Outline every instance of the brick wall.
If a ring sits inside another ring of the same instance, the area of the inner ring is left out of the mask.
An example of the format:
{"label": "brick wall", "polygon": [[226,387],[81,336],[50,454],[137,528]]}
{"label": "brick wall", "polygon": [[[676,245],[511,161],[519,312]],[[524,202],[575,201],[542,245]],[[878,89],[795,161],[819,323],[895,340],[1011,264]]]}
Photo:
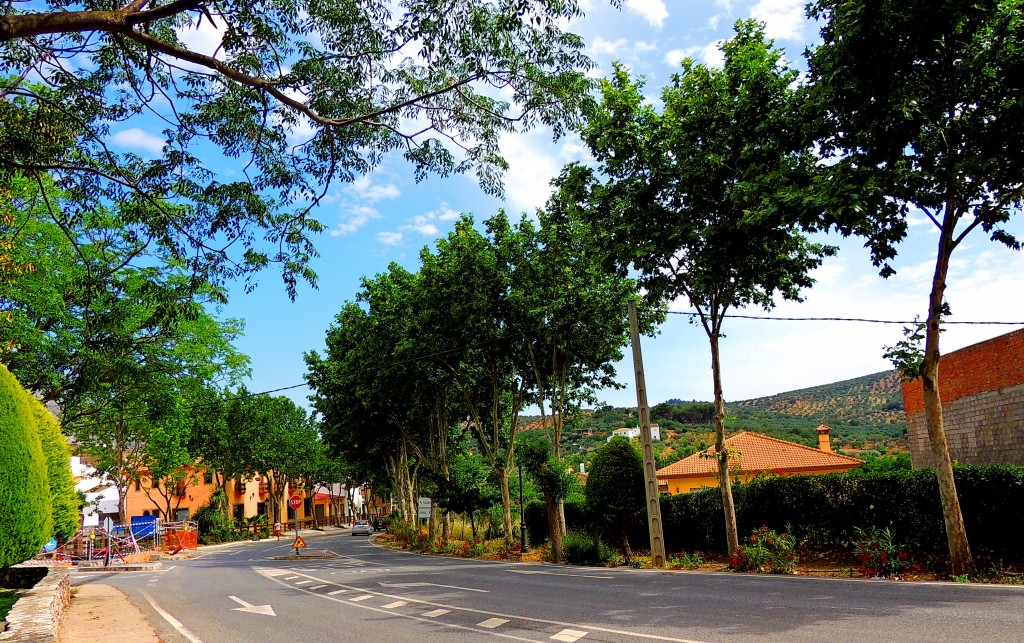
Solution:
{"label": "brick wall", "polygon": [[[954,461],[975,464],[1009,464],[1024,465],[1024,330],[1019,330],[965,348],[942,357],[939,370],[939,387],[949,450]],[[933,460],[929,446],[924,411],[922,383],[920,379],[902,385],[912,461],[915,467],[932,466]]]}

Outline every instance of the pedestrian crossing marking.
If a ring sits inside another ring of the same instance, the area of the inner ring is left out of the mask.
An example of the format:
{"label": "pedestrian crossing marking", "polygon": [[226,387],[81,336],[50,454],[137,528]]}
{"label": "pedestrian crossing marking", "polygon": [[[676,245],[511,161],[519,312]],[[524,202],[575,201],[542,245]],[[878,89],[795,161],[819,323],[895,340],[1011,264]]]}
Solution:
{"label": "pedestrian crossing marking", "polygon": [[350,599],[353,602],[357,602],[366,600],[374,597],[373,595],[369,594],[365,594],[360,596],[354,597]]}
{"label": "pedestrian crossing marking", "polygon": [[496,628],[509,622],[509,619],[491,618],[477,624],[480,628],[481,627],[492,629]]}
{"label": "pedestrian crossing marking", "polygon": [[550,639],[567,643],[574,643],[588,634],[589,632],[570,629],[563,629],[562,631],[550,637]]}
{"label": "pedestrian crossing marking", "polygon": [[394,601],[394,602],[384,605],[383,604],[383,608],[392,609],[406,605],[408,603],[405,601]]}
{"label": "pedestrian crossing marking", "polygon": [[441,616],[450,613],[450,610],[444,609],[437,609],[424,613],[423,616],[433,618]]}

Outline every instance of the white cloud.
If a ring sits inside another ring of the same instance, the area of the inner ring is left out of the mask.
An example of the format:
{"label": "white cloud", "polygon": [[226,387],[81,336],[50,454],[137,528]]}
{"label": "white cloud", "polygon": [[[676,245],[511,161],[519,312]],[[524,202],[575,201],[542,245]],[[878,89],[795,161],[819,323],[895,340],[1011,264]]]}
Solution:
{"label": "white cloud", "polygon": [[401,243],[404,235],[399,232],[389,232],[385,231],[377,233],[376,237],[377,241],[385,245],[395,246]]}
{"label": "white cloud", "polygon": [[454,210],[445,202],[441,202],[437,210],[432,211],[427,215],[435,215],[438,220],[448,222],[457,220],[462,214]]}
{"label": "white cloud", "polygon": [[374,203],[384,199],[391,199],[399,197],[401,193],[399,189],[396,185],[390,183],[386,184],[378,184],[374,183],[372,173],[359,176],[350,185],[346,186],[345,190],[363,200]]}
{"label": "white cloud", "polygon": [[707,19],[707,25],[709,29],[713,30],[717,29],[722,16],[721,14],[717,14]]}
{"label": "white cloud", "polygon": [[374,208],[364,205],[357,205],[347,208],[342,215],[343,221],[330,231],[330,236],[345,236],[356,232],[368,223],[369,220],[379,218],[380,214]]}
{"label": "white cloud", "polygon": [[639,14],[652,26],[660,28],[668,17],[668,12],[663,0],[626,0],[626,5],[629,10]]}
{"label": "white cloud", "polygon": [[119,147],[156,154],[161,152],[165,143],[163,138],[148,133],[140,128],[130,128],[116,133],[111,137],[111,141]]}
{"label": "white cloud", "polygon": [[723,68],[725,63],[724,54],[721,48],[724,40],[720,39],[704,46],[700,51],[700,57],[708,67]]}
{"label": "white cloud", "polygon": [[401,226],[400,230],[404,230],[414,232],[424,236],[435,236],[439,231],[437,226],[432,223],[433,216],[427,215],[418,215],[410,219],[408,224]]}
{"label": "white cloud", "polygon": [[806,21],[803,0],[761,0],[751,8],[751,15],[754,19],[766,23],[765,32],[768,37],[774,39],[803,40],[803,27]]}
{"label": "white cloud", "polygon": [[657,42],[649,42],[642,40],[638,40],[633,43],[633,47],[636,51],[641,52],[647,52],[655,50],[657,47]]}
{"label": "white cloud", "polygon": [[700,52],[700,48],[694,47],[682,49],[675,49],[671,50],[665,54],[663,59],[666,64],[673,67],[678,67],[686,57],[691,57]]}
{"label": "white cloud", "polygon": [[620,50],[627,46],[628,41],[624,38],[611,41],[598,36],[590,44],[589,48],[594,55],[599,55],[603,54],[611,56],[617,56]]}
{"label": "white cloud", "polygon": [[551,180],[556,177],[565,163],[574,160],[582,160],[585,150],[581,145],[579,140],[573,137],[566,138],[560,144],[552,141],[550,131],[541,130],[519,135],[503,135],[501,141],[502,154],[509,163],[509,168],[505,176],[506,198],[513,213],[526,212],[531,213],[543,205],[552,191]]}

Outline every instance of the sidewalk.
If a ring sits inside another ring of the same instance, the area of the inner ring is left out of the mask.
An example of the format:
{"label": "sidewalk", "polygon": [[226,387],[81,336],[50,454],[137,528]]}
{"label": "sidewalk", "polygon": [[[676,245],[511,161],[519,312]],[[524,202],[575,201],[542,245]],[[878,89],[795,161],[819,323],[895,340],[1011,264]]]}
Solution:
{"label": "sidewalk", "polygon": [[139,609],[132,604],[122,592],[106,584],[95,582],[88,582],[72,588],[72,599],[64,614],[58,636],[58,642],[75,643],[105,643],[111,640],[131,641],[135,643],[161,643],[161,639]]}

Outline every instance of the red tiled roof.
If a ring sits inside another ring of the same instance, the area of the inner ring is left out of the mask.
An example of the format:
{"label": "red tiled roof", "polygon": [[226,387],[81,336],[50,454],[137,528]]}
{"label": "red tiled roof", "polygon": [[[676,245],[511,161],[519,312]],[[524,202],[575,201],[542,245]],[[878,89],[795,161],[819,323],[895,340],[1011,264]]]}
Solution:
{"label": "red tiled roof", "polygon": [[[726,449],[737,454],[730,458],[730,472],[756,473],[764,471],[780,470],[788,473],[827,468],[846,470],[860,466],[863,462],[857,459],[781,440],[760,434],[743,431],[725,441]],[[657,478],[702,477],[717,474],[717,460],[701,454],[715,453],[715,446],[702,452],[694,454],[658,470]]]}

